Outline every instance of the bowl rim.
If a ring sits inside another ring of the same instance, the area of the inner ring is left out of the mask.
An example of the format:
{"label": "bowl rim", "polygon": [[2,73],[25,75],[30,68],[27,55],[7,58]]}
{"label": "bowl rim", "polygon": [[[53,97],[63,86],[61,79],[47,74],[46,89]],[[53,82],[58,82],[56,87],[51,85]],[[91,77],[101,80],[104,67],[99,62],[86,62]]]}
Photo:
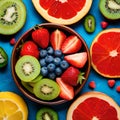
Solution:
{"label": "bowl rim", "polygon": [[[34,30],[34,27],[31,28],[24,33],[23,33],[14,46],[13,50],[12,51],[11,63],[11,67],[13,79],[17,86],[20,91],[28,98],[32,101],[40,104],[47,105],[59,105],[70,101],[62,99],[61,99],[57,101],[44,101],[36,97],[33,97],[30,92],[27,91],[29,90],[27,90],[22,86],[19,84],[19,79],[18,81],[15,75],[15,71],[14,67],[15,65],[13,57],[15,55],[17,46],[18,46],[23,37],[29,33],[30,32]],[[41,23],[43,24],[39,24],[36,26],[43,27],[51,27],[58,28],[62,29],[66,31],[67,29],[67,32],[70,32],[78,36],[82,41],[82,44],[83,42],[85,48],[88,55],[88,60],[87,64],[88,62],[87,68],[88,66],[87,70],[87,73],[86,73],[84,82],[80,86],[75,92],[75,96],[78,95],[78,94],[85,84],[88,78],[90,72],[91,66],[91,61],[89,49],[85,41],[81,36],[81,35],[76,32],[76,31],[69,27],[64,25],[51,23]],[[75,99],[75,98],[76,97],[72,98]]]}

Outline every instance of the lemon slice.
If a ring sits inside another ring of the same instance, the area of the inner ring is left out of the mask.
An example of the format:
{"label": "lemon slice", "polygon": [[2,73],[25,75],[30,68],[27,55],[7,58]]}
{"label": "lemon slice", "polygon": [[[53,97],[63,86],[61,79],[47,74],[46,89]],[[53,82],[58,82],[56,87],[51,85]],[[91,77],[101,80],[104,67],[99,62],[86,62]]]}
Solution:
{"label": "lemon slice", "polygon": [[24,100],[18,95],[12,92],[0,92],[0,120],[27,120],[28,116],[28,109],[26,104]]}

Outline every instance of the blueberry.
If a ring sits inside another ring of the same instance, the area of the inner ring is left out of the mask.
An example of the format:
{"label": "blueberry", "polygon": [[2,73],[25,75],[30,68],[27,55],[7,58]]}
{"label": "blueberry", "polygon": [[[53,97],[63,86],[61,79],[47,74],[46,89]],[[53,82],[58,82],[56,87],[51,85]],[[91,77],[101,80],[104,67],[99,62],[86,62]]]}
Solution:
{"label": "blueberry", "polygon": [[55,50],[54,55],[57,57],[61,57],[62,55],[62,54],[61,50]]}
{"label": "blueberry", "polygon": [[48,54],[45,58],[46,63],[50,63],[53,62],[54,59],[53,56],[49,55]]}
{"label": "blueberry", "polygon": [[45,57],[47,56],[47,51],[42,49],[41,51],[40,49],[40,57],[44,58]]}
{"label": "blueberry", "polygon": [[66,69],[70,66],[69,65],[67,61],[66,60],[62,60],[60,63],[60,67],[65,70]]}
{"label": "blueberry", "polygon": [[47,66],[47,65],[44,58],[42,59],[40,59],[40,64],[43,68],[43,66]]}
{"label": "blueberry", "polygon": [[55,74],[58,76],[60,76],[62,73],[62,69],[59,67],[58,66],[55,70]]}
{"label": "blueberry", "polygon": [[48,71],[47,67],[42,67],[41,69],[41,73],[43,76],[47,76],[48,75]]}
{"label": "blueberry", "polygon": [[54,59],[54,63],[57,67],[58,65],[59,67],[61,60],[59,57],[55,57]]}
{"label": "blueberry", "polygon": [[47,50],[47,52],[49,55],[53,55],[54,51],[52,47],[48,47]]}
{"label": "blueberry", "polygon": [[56,78],[56,75],[53,71],[53,73],[49,73],[48,75],[48,79],[49,78],[53,80]]}
{"label": "blueberry", "polygon": [[49,72],[53,72],[54,71],[56,67],[55,64],[51,63],[50,64],[49,63],[47,67]]}

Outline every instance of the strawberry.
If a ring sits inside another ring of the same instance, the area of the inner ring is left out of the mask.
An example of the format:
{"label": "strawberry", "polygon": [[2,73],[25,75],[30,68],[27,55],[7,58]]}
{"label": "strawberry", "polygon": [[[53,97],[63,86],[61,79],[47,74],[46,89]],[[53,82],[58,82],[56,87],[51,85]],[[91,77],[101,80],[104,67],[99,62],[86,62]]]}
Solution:
{"label": "strawberry", "polygon": [[28,41],[24,43],[22,47],[20,52],[20,56],[29,55],[36,57],[38,60],[39,56],[39,52],[38,47],[35,43],[31,41]]}
{"label": "strawberry", "polygon": [[45,28],[40,28],[32,32],[32,37],[33,41],[35,41],[40,47],[44,49],[48,47],[49,41],[49,35],[50,37],[49,31]]}
{"label": "strawberry", "polygon": [[93,89],[97,86],[96,85],[95,81],[92,81],[89,83],[89,87]]}
{"label": "strawberry", "polygon": [[66,83],[72,86],[77,86],[79,82],[81,84],[83,80],[84,79],[85,79],[83,75],[85,74],[81,72],[80,73],[79,69],[76,68],[72,66],[68,67],[70,68],[67,68],[61,76],[62,80]]}
{"label": "strawberry", "polygon": [[68,84],[67,84],[60,78],[56,78],[56,81],[60,87],[61,91],[60,90],[60,95],[59,96],[64,99],[67,100],[72,100],[74,97],[74,88]]}
{"label": "strawberry", "polygon": [[80,39],[76,36],[74,35],[72,35],[68,37],[64,42],[61,49],[64,54],[69,54],[74,53],[79,51],[82,45],[82,43]]}
{"label": "strawberry", "polygon": [[77,53],[69,55],[66,55],[64,58],[68,63],[78,68],[80,68],[84,67],[85,64],[87,60],[87,52],[80,52],[82,53]]}
{"label": "strawberry", "polygon": [[120,92],[120,86],[117,86],[116,89],[117,92]]}
{"label": "strawberry", "polygon": [[115,84],[115,80],[108,80],[108,83],[109,87],[113,87]]}
{"label": "strawberry", "polygon": [[104,30],[108,25],[108,23],[106,21],[102,21],[101,24],[101,26]]}
{"label": "strawberry", "polygon": [[57,29],[51,33],[50,40],[52,46],[54,50],[60,50],[63,43],[66,38],[66,36],[63,32],[58,29]]}

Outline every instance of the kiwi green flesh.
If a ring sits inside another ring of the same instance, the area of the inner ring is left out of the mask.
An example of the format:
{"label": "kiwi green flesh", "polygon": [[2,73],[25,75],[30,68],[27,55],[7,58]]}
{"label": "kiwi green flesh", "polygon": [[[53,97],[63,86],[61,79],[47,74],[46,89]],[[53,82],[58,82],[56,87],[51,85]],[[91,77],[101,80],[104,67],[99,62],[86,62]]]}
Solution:
{"label": "kiwi green flesh", "polygon": [[41,80],[34,85],[33,90],[34,93],[36,97],[41,98],[39,99],[49,101],[54,99],[58,97],[60,92],[60,88],[58,84],[54,81],[50,79],[45,78]]}
{"label": "kiwi green flesh", "polygon": [[25,82],[30,82],[36,78],[40,73],[41,66],[40,65],[39,61],[34,57],[29,55],[24,55],[26,56],[22,56],[21,59],[20,57],[15,66],[15,71],[20,80],[24,81]]}
{"label": "kiwi green flesh", "polygon": [[11,35],[16,33],[24,26],[26,19],[26,8],[24,4],[21,0],[3,0],[1,1],[0,2],[0,34],[7,35]]}
{"label": "kiwi green flesh", "polygon": [[39,110],[38,111],[36,115],[36,120],[58,120],[58,115],[56,111],[51,108],[45,107],[44,107]]}
{"label": "kiwi green flesh", "polygon": [[8,56],[4,49],[1,47],[0,48],[0,68],[5,67],[7,65],[8,61]]}
{"label": "kiwi green flesh", "polygon": [[100,11],[105,18],[112,20],[116,20],[120,19],[120,0],[100,0],[99,3],[99,7]]}

